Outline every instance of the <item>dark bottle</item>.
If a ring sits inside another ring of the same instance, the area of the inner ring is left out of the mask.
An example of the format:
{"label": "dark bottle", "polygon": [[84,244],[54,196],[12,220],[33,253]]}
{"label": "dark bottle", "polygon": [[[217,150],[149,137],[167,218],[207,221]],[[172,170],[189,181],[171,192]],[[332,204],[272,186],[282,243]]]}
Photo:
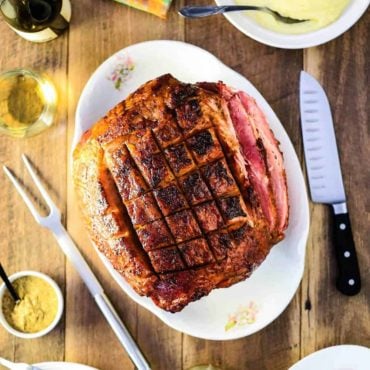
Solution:
{"label": "dark bottle", "polygon": [[9,26],[22,37],[30,41],[37,42],[45,42],[54,39],[64,32],[68,28],[71,15],[71,5],[69,0],[0,0],[0,10],[1,14],[5,19]]}

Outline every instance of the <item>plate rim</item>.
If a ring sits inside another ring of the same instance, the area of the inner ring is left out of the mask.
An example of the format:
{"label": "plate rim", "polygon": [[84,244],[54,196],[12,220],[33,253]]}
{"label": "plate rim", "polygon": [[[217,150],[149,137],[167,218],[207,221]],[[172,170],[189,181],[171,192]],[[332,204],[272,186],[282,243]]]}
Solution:
{"label": "plate rim", "polygon": [[[48,362],[44,362],[34,363],[31,365],[39,367],[48,366],[56,366],[60,365],[65,366],[65,365],[70,366],[77,366],[78,368],[78,370],[98,370],[97,368],[84,364],[72,362],[66,361],[68,362],[60,361],[46,361]],[[69,370],[67,369],[63,368],[63,370]]]}
{"label": "plate rim", "polygon": [[303,365],[301,364],[305,365],[305,362],[310,360],[320,355],[325,352],[329,352],[340,348],[345,350],[346,349],[357,349],[366,350],[370,351],[370,348],[367,347],[362,345],[352,344],[338,344],[340,345],[335,345],[323,348],[320,349],[307,355],[291,366],[288,370],[296,370],[297,367]]}
{"label": "plate rim", "polygon": [[[338,19],[326,26],[315,31],[302,34],[288,34],[280,33],[267,29],[251,19],[248,22],[252,30],[247,30],[240,22],[241,16],[249,19],[240,13],[225,13],[223,15],[234,27],[247,36],[260,43],[273,47],[284,49],[304,49],[321,45],[331,41],[339,37],[346,32],[360,20],[370,5],[370,0],[363,0],[362,7],[354,10],[351,18],[346,17],[349,7],[355,7],[358,0],[351,0],[346,9]],[[234,0],[214,0],[217,5],[238,5]],[[259,36],[260,32],[264,36]]]}
{"label": "plate rim", "polygon": [[267,101],[252,83],[248,79],[225,64],[213,54],[198,46],[181,41],[171,40],[151,40],[129,45],[119,50],[108,57],[96,68],[85,85],[81,93],[76,110],[75,117],[75,128],[71,148],[71,155],[80,138],[82,132],[79,115],[81,114],[82,101],[90,86],[94,81],[99,72],[115,58],[119,54],[126,52],[133,48],[142,47],[148,44],[166,44],[177,45],[194,49],[202,53],[208,58],[212,58],[222,68],[247,83],[253,91],[253,97],[263,102],[264,108],[269,110],[268,114],[273,116],[278,123],[286,145],[290,146],[290,151],[294,152],[294,159],[299,169],[299,176],[304,192],[304,204],[302,207],[304,213],[302,219],[305,221],[297,245],[302,245],[302,254],[299,274],[299,278],[290,298],[282,306],[280,312],[273,316],[273,318],[247,333],[242,330],[236,331],[226,336],[218,336],[196,335],[190,331],[178,328],[169,321],[163,316],[154,311],[158,308],[140,301],[143,297],[139,296],[131,287],[129,291],[123,288],[118,279],[117,273],[103,254],[99,252],[96,246],[92,243],[104,265],[108,270],[110,274],[122,290],[127,295],[135,302],[149,311],[167,325],[173,329],[194,337],[209,340],[222,341],[239,339],[254,334],[269,325],[279,317],[286,309],[293,299],[299,287],[303,277],[310,221],[309,205],[307,189],[300,163],[294,147],[284,127],[274,111]]}

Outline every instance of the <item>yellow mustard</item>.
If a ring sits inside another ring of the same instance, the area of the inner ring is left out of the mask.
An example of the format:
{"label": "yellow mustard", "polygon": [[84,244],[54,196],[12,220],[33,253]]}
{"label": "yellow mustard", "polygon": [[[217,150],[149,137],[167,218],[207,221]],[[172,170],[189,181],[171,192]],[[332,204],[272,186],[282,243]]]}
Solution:
{"label": "yellow mustard", "polygon": [[238,4],[266,6],[280,13],[281,15],[297,19],[309,19],[309,21],[295,24],[286,24],[278,21],[272,16],[266,13],[260,12],[246,12],[247,15],[251,17],[260,24],[266,28],[280,33],[291,34],[300,34],[315,31],[328,25],[338,19],[351,0],[235,0]]}
{"label": "yellow mustard", "polygon": [[58,299],[54,288],[43,279],[35,276],[25,276],[16,280],[12,283],[21,300],[16,304],[8,291],[5,292],[2,302],[2,310],[5,318],[10,325],[17,330],[27,333],[36,333],[46,328],[52,323],[56,316],[58,308]]}

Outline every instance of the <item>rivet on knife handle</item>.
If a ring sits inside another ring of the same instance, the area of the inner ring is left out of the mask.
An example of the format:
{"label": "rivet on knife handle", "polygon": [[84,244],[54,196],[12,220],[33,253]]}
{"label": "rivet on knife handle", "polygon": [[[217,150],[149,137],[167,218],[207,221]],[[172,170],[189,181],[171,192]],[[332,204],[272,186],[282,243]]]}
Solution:
{"label": "rivet on knife handle", "polygon": [[351,296],[357,294],[361,289],[361,282],[360,273],[351,226],[349,216],[347,212],[343,213],[338,213],[334,204],[333,208],[334,220],[334,246],[338,264],[337,289],[344,294]]}

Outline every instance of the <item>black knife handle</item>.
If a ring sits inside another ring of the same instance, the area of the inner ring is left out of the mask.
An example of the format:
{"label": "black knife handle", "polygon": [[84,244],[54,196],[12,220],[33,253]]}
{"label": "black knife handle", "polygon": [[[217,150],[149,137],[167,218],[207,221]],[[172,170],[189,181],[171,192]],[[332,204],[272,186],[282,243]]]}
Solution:
{"label": "black knife handle", "polygon": [[348,213],[334,214],[334,244],[338,267],[338,275],[336,285],[338,290],[343,294],[351,296],[359,293],[361,286],[361,280],[359,267],[355,248],[350,221]]}

